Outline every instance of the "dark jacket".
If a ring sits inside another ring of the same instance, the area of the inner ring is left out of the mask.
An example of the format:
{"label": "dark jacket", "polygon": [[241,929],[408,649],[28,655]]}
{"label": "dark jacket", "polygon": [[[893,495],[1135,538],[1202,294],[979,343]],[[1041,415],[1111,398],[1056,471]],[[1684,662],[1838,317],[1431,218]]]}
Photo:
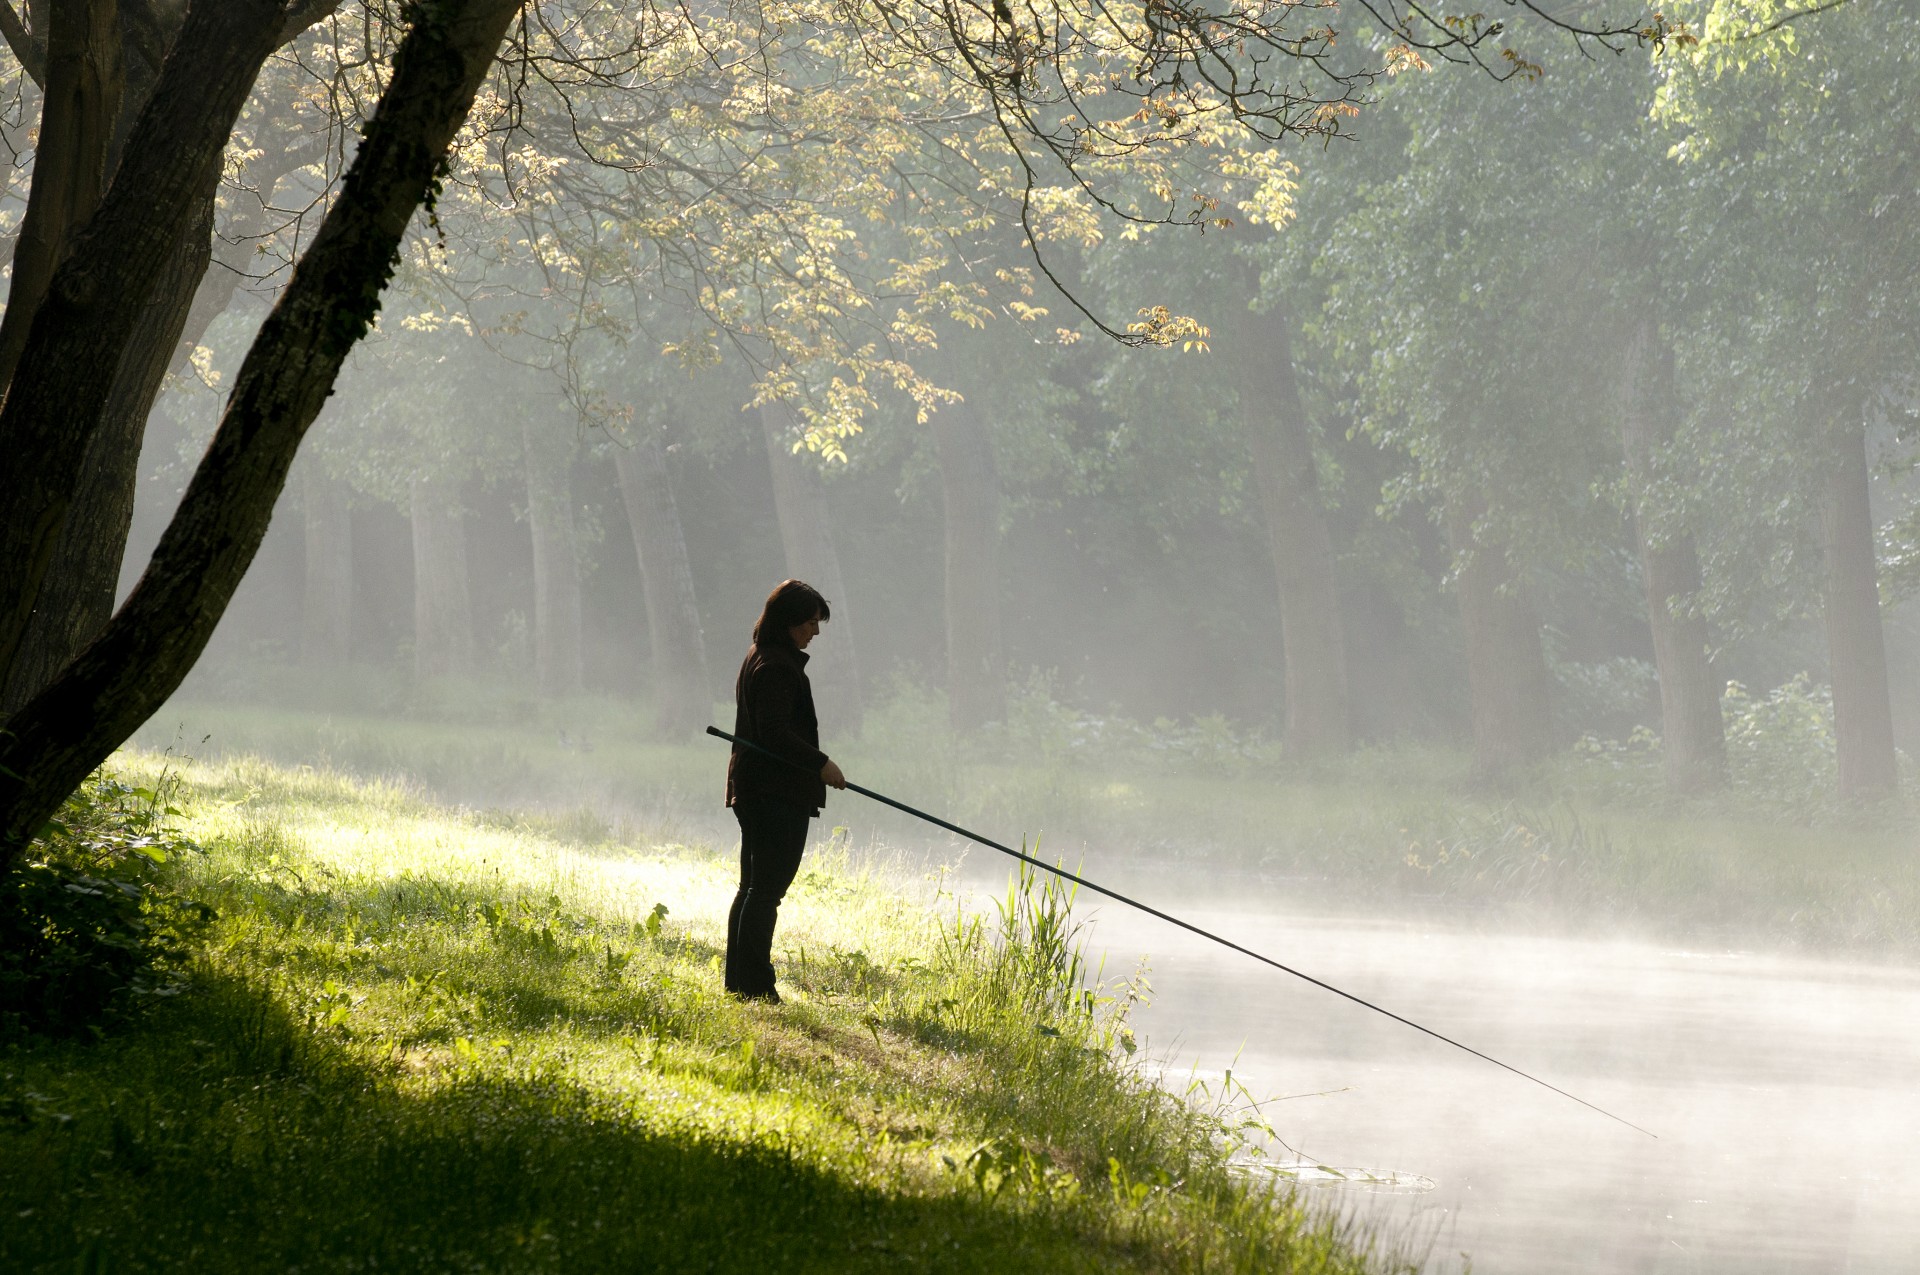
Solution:
{"label": "dark jacket", "polygon": [[726,803],[731,808],[740,797],[773,797],[817,815],[825,800],[825,784],[819,773],[828,758],[818,747],[818,724],[810,684],[804,670],[808,657],[804,652],[783,643],[754,644],[749,650],[737,677],[735,734],[797,764],[788,765],[736,744],[728,764]]}

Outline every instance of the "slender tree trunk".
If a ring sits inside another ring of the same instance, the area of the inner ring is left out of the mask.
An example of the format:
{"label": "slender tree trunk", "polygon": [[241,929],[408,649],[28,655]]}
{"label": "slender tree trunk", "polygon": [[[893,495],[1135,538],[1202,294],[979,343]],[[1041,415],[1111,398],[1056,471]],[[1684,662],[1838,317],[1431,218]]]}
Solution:
{"label": "slender tree trunk", "polygon": [[350,663],[354,588],[352,523],[346,484],[325,474],[319,466],[309,464],[302,475],[305,557],[301,642],[302,661],[308,666],[338,668]]}
{"label": "slender tree trunk", "polygon": [[782,404],[768,404],[759,409],[772,474],[775,504],[789,576],[812,584],[835,609],[828,631],[814,645],[810,670],[823,727],[835,733],[858,734],[863,717],[863,701],[855,629],[829,521],[828,507],[817,473],[791,450],[797,431],[791,411]]}
{"label": "slender tree trunk", "polygon": [[528,517],[531,534],[534,583],[534,658],[536,683],[544,694],[563,696],[578,695],[582,688],[582,621],[580,584],[571,478],[573,443],[571,432],[554,420],[543,420],[529,412],[523,423],[523,454],[528,495]]}
{"label": "slender tree trunk", "polygon": [[[522,0],[444,0],[410,10],[416,21],[401,40],[385,90],[334,203],[240,369],[219,426],[143,576],[105,629],[51,684],[6,721],[0,736],[0,872],[7,870],[63,799],[174,692],[199,657],[259,546],[301,439],[327,398],[347,354],[371,324],[409,221],[424,199]],[[255,14],[255,4],[194,5],[122,167],[140,162],[145,141],[159,160],[196,170],[210,152],[214,173],[245,85],[223,120],[205,128],[205,100],[172,101],[167,86],[176,79],[223,81],[255,56],[248,40],[221,39],[218,23]],[[67,436],[44,425],[75,358],[104,345],[116,366],[128,327],[83,323],[94,311],[76,301],[57,323],[35,322],[22,366],[35,382],[26,402],[0,406],[0,446],[38,437],[59,444]],[[111,217],[98,235],[102,214],[83,232],[63,270],[104,285],[141,268],[147,236]],[[1,560],[30,548],[59,464],[9,474],[5,489],[26,515],[0,525]],[[163,175],[141,192],[155,224],[172,225]],[[107,288],[113,304],[127,304],[139,285],[127,278],[127,288]],[[181,55],[190,47],[217,56],[211,66]],[[38,578],[16,567],[8,582]],[[268,15],[284,21],[279,5],[268,4]],[[245,69],[248,84],[265,54]],[[192,171],[179,184],[198,190]],[[48,297],[64,292],[58,275]]]}
{"label": "slender tree trunk", "polygon": [[1285,669],[1286,745],[1297,754],[1322,755],[1348,751],[1352,740],[1347,661],[1335,560],[1318,487],[1313,448],[1292,354],[1290,324],[1284,312],[1276,309],[1264,315],[1249,315],[1244,337],[1231,338],[1224,352],[1233,360],[1242,417],[1271,546],[1281,618],[1281,632]]}
{"label": "slender tree trunk", "polygon": [[653,687],[662,731],[674,737],[692,734],[706,725],[714,700],[685,537],[658,436],[644,426],[634,432],[629,445],[615,450],[614,457],[641,573],[652,658]]}
{"label": "slender tree trunk", "polygon": [[1685,533],[1660,534],[1653,500],[1656,454],[1674,437],[1673,357],[1671,347],[1659,339],[1657,323],[1649,316],[1640,320],[1630,341],[1625,360],[1625,400],[1621,417],[1621,438],[1628,471],[1633,517],[1660,692],[1664,763],[1667,786],[1682,793],[1719,787],[1725,779],[1724,732],[1719,692],[1708,661],[1708,631],[1705,619],[1685,612],[1686,601],[1700,589],[1701,575],[1693,538]]}
{"label": "slender tree trunk", "polygon": [[1821,511],[1826,622],[1834,708],[1839,792],[1845,796],[1883,795],[1896,789],[1897,779],[1886,653],[1877,585],[1874,529],[1869,503],[1869,476],[1864,425],[1857,418],[1831,429],[1832,448]]}
{"label": "slender tree trunk", "polygon": [[1467,501],[1450,504],[1447,517],[1449,540],[1459,562],[1456,587],[1466,642],[1475,770],[1480,779],[1495,779],[1513,769],[1539,759],[1553,744],[1550,686],[1537,614],[1523,584],[1516,579],[1504,546],[1477,541],[1474,528],[1479,510]]}
{"label": "slender tree trunk", "polygon": [[970,731],[1005,717],[1006,681],[1000,602],[999,546],[1000,488],[991,441],[985,423],[965,401],[943,406],[932,418],[944,504],[944,590],[950,719],[955,730]]}
{"label": "slender tree trunk", "polygon": [[475,649],[464,523],[460,507],[459,484],[435,477],[417,477],[409,488],[415,587],[415,675],[422,679],[472,673]]}
{"label": "slender tree trunk", "polygon": [[149,301],[147,321],[134,333],[102,413],[100,427],[86,450],[69,509],[63,522],[45,578],[0,699],[0,716],[11,712],[40,690],[108,622],[117,592],[136,495],[139,458],[147,420],[174,354],[185,309],[176,299],[191,292],[204,273],[209,253],[213,207],[208,197],[201,218],[175,248],[159,287]]}

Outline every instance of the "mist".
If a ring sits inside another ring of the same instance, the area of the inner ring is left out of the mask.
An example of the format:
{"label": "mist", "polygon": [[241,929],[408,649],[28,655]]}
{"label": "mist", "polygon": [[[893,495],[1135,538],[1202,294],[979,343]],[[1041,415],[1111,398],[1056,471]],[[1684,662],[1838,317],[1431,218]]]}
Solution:
{"label": "mist", "polygon": [[[305,441],[257,556],[191,676],[134,742],[198,757],[245,754],[403,783],[438,800],[567,829],[585,842],[735,847],[722,790],[735,673],[768,590],[788,576],[814,583],[833,606],[811,666],[826,749],[853,779],[1167,909],[1537,1075],[1655,1134],[1656,1138],[1106,899],[1079,898],[1080,938],[1114,996],[1135,979],[1137,1058],[1176,1093],[1245,1109],[1248,1172],[1278,1175],[1435,1271],[1901,1271],[1920,1240],[1920,1196],[1902,1162],[1920,1113],[1920,901],[1912,758],[1920,749],[1919,449],[1920,241],[1911,167],[1919,20],[1898,5],[1855,0],[1734,73],[1714,53],[1592,55],[1541,35],[1514,83],[1450,63],[1385,79],[1340,136],[1214,157],[1218,219],[1177,225],[1152,171],[1117,178],[1134,216],[1024,239],[1012,184],[910,208],[794,167],[764,178],[766,208],[801,204],[851,282],[832,295],[745,220],[631,231],[648,248],[614,251],[590,228],[636,189],[617,170],[524,168],[525,191],[458,167],[434,229],[420,227],[382,312]],[[302,233],[293,209],[333,188],[325,164],[222,190],[230,295],[176,363],[147,423],[118,592],[131,591],[180,500]],[[833,796],[818,839],[983,910],[1007,877],[1001,857],[844,793]],[[861,172],[858,139],[833,136],[830,163]],[[960,181],[920,153],[895,168]]]}

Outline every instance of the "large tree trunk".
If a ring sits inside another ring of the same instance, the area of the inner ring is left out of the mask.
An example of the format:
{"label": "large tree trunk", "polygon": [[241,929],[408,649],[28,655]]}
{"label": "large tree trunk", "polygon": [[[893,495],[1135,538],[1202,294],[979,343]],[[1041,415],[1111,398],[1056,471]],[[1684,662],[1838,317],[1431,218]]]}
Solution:
{"label": "large tree trunk", "polygon": [[124,79],[117,0],[64,0],[50,7],[44,99],[31,188],[13,261],[6,313],[0,320],[0,385],[6,385],[18,364],[34,317],[78,229],[96,212],[109,178],[108,159],[120,113]]}
{"label": "large tree trunk", "polygon": [[1322,755],[1347,751],[1352,740],[1347,661],[1335,562],[1318,487],[1313,448],[1293,358],[1290,325],[1285,313],[1276,309],[1264,315],[1249,315],[1243,336],[1231,336],[1223,352],[1233,360],[1241,413],[1271,546],[1281,620],[1286,709],[1285,743],[1297,755]]}
{"label": "large tree trunk", "polygon": [[175,248],[158,287],[147,307],[147,321],[134,334],[113,383],[97,433],[89,444],[47,573],[0,699],[0,715],[11,713],[45,685],[105,625],[112,612],[135,503],[139,457],[149,414],[176,350],[185,308],[177,299],[191,293],[206,270],[213,210],[211,197],[203,205],[202,216]]}
{"label": "large tree trunk", "polygon": [[571,432],[558,422],[528,413],[523,422],[523,456],[528,495],[528,518],[531,535],[534,584],[534,668],[536,684],[544,695],[577,696],[582,688],[582,609],[571,475],[574,442]]}
{"label": "large tree trunk", "polygon": [[[6,721],[0,740],[0,873],[8,869],[60,802],[178,687],[207,643],[263,537],[300,441],[326,401],[346,355],[371,324],[409,221],[430,191],[435,174],[522,0],[446,0],[438,6],[416,8],[380,102],[335,202],[240,368],[221,423],[145,573],[103,632],[42,692]],[[102,348],[111,356],[85,366],[116,366],[131,331],[93,323],[88,293],[108,312],[146,290],[139,275],[155,273],[182,220],[164,199],[183,199],[205,185],[163,170],[217,165],[244,86],[216,127],[204,128],[205,97],[170,98],[170,82],[224,83],[240,65],[248,82],[264,56],[246,36],[258,6],[278,20],[280,6],[229,1],[194,7],[123,164],[122,175],[148,153],[161,163],[156,187],[140,191],[149,219],[163,228],[159,252],[145,251],[154,238],[138,227],[96,215],[56,277],[48,296],[76,298],[56,321],[36,320],[21,368],[33,392],[0,408],[0,451],[32,438],[82,451],[99,405],[56,397],[76,359]],[[11,518],[0,524],[0,564],[30,558],[61,466],[50,462],[6,481]],[[38,571],[0,565],[8,585],[37,581]],[[182,55],[192,49],[214,55],[208,62]],[[63,430],[47,418],[61,404]],[[69,271],[92,288],[61,279]]]}
{"label": "large tree trunk", "polygon": [[661,731],[675,737],[692,734],[706,726],[714,700],[685,537],[658,436],[644,425],[613,455],[641,572],[652,660],[653,688]]}
{"label": "large tree trunk", "polygon": [[[251,267],[249,241],[268,231],[266,204],[239,217],[232,230],[238,243],[220,242],[219,253],[228,268],[209,274],[215,208],[210,191],[197,221],[178,245],[117,375],[98,438],[88,450],[47,576],[0,701],[0,715],[12,711],[50,680],[107,622],[123,568],[142,441],[150,411],[167,373],[183,369],[210,323],[230,304],[243,271]],[[129,68],[107,169],[117,166],[121,146],[154,87],[154,76],[136,61]],[[303,157],[285,149],[279,154],[250,164],[250,171],[268,193]],[[157,29],[148,33],[158,43],[170,43],[173,31]],[[22,311],[21,336],[30,307]]]}
{"label": "large tree trunk", "polygon": [[302,477],[305,560],[300,656],[307,666],[338,668],[350,662],[354,588],[352,523],[346,484],[327,475],[318,465],[308,464]]}
{"label": "large tree trunk", "polygon": [[473,672],[475,648],[464,522],[460,505],[459,483],[432,476],[415,477],[410,486],[410,514],[414,568],[414,663],[416,677],[425,679]]}
{"label": "large tree trunk", "polygon": [[149,302],[166,280],[168,263],[202,217],[218,183],[226,139],[262,63],[274,46],[283,12],[272,0],[230,0],[218,5],[195,5],[129,140],[114,180],[93,216],[68,237],[68,248],[32,317],[0,414],[0,452],[10,459],[6,501],[0,504],[0,677],[9,677],[74,498],[87,449],[108,415],[119,383],[118,372],[147,319]]}
{"label": "large tree trunk", "polygon": [[1476,777],[1489,781],[1542,757],[1553,744],[1550,685],[1537,614],[1523,583],[1516,578],[1503,545],[1479,541],[1474,530],[1479,511],[1471,501],[1451,502],[1447,514],[1449,541],[1458,561],[1456,587],[1466,643]]}
{"label": "large tree trunk", "polygon": [[811,651],[810,677],[817,689],[816,697],[823,728],[839,733],[858,734],[863,717],[863,701],[855,632],[838,556],[831,534],[828,507],[814,468],[792,452],[798,431],[791,411],[781,403],[759,408],[772,475],[775,505],[789,576],[812,584],[835,610],[828,630]]}
{"label": "large tree trunk", "polygon": [[1846,796],[1872,796],[1892,792],[1897,782],[1886,653],[1877,587],[1874,530],[1869,503],[1869,476],[1864,425],[1856,419],[1831,429],[1831,451],[1821,511],[1826,622],[1834,708],[1839,792]]}
{"label": "large tree trunk", "polygon": [[944,505],[944,592],[950,720],[954,729],[967,732],[1005,716],[1006,680],[1000,601],[999,548],[1000,489],[991,440],[985,424],[971,405],[963,401],[942,406],[932,417]]}
{"label": "large tree trunk", "polygon": [[1676,792],[1692,792],[1721,786],[1725,777],[1724,731],[1719,691],[1709,665],[1707,621],[1686,612],[1686,602],[1700,589],[1701,579],[1694,541],[1687,533],[1662,534],[1651,504],[1657,452],[1673,439],[1675,398],[1672,347],[1659,339],[1656,321],[1646,316],[1636,325],[1624,361],[1625,400],[1621,417],[1621,438],[1628,471],[1631,504],[1661,700],[1662,741],[1666,782]]}

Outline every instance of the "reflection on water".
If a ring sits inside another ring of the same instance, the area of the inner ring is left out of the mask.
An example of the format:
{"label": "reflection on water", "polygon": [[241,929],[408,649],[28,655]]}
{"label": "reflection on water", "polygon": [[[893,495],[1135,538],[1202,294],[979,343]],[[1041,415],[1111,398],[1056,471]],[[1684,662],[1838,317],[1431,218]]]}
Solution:
{"label": "reflection on water", "polygon": [[[1090,907],[1092,950],[1109,952],[1108,971],[1149,955],[1155,1002],[1135,1019],[1150,1050],[1178,1070],[1228,1068],[1258,1096],[1302,1095],[1266,1108],[1277,1131],[1299,1155],[1304,1179],[1358,1218],[1432,1248],[1428,1269],[1502,1273],[1597,1272],[1911,1272],[1920,1268],[1920,970],[1725,951],[1689,951],[1637,943],[1470,934],[1425,927],[1182,907],[1186,918],[1524,1069],[1660,1135],[1653,1140],[1508,1073],[1333,996],[1119,906]],[[1314,1174],[1318,1165],[1433,1189],[1375,1189]]]}

